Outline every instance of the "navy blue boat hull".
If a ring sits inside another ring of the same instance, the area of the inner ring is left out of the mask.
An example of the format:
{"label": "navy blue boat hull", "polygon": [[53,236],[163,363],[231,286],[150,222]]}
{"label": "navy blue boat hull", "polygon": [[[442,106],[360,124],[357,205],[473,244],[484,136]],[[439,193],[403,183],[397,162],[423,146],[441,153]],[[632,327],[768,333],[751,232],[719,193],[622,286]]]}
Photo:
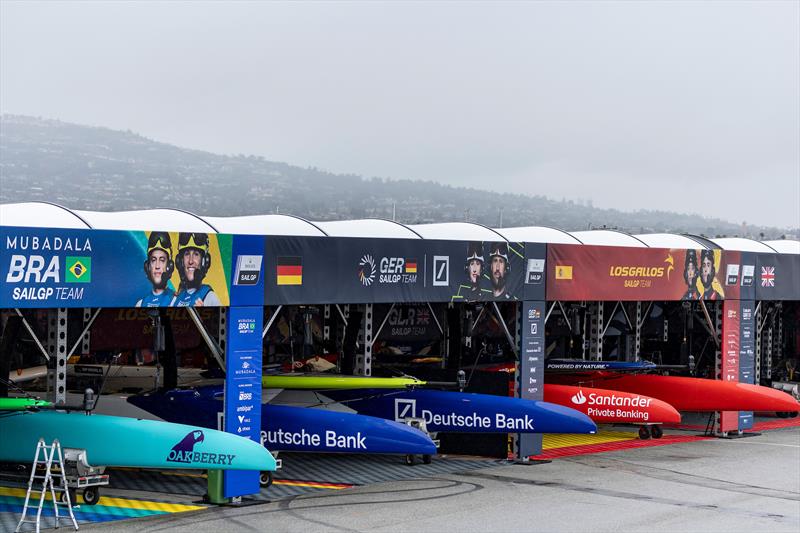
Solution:
{"label": "navy blue boat hull", "polygon": [[[262,444],[272,451],[433,455],[437,452],[434,442],[424,433],[403,423],[357,414],[319,409],[269,404],[262,404]],[[217,429],[217,413],[222,410],[222,389],[218,386],[208,386],[128,397],[128,402],[164,420]]]}
{"label": "navy blue boat hull", "polygon": [[547,402],[492,395],[424,389],[409,389],[395,391],[373,390],[356,390],[326,391],[325,394],[362,414],[397,421],[409,418],[419,418],[424,420],[428,431],[435,432],[499,433],[575,433],[584,434],[596,432],[597,428],[594,422],[586,415],[573,409]]}

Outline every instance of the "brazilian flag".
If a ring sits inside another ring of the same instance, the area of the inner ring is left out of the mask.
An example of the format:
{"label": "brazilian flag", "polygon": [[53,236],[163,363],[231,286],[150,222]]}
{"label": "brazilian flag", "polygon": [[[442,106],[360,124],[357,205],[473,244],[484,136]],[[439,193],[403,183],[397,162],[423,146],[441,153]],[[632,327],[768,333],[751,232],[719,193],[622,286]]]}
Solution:
{"label": "brazilian flag", "polygon": [[65,281],[69,283],[87,283],[91,282],[91,257],[85,257],[67,256],[65,266],[66,268]]}

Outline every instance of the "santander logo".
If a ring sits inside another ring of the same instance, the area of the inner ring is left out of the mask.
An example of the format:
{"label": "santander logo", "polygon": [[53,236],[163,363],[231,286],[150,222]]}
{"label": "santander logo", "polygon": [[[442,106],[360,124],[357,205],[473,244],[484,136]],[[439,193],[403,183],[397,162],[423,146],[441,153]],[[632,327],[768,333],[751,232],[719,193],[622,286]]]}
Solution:
{"label": "santander logo", "polygon": [[585,396],[583,395],[582,390],[579,390],[577,394],[573,395],[571,398],[571,400],[574,404],[579,405],[585,404],[587,400]]}

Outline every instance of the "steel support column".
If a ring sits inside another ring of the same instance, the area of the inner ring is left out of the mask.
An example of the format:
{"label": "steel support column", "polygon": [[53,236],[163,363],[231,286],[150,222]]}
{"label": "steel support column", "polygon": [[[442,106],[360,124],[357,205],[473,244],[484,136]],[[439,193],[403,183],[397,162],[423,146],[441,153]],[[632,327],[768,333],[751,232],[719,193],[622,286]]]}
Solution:
{"label": "steel support column", "polygon": [[373,337],[373,304],[369,303],[364,305],[364,314],[362,323],[362,327],[359,334],[359,341],[363,349],[362,353],[356,357],[354,368],[355,375],[371,376],[372,351]]}
{"label": "steel support column", "polygon": [[762,319],[761,306],[761,302],[758,302],[756,308],[754,315],[755,315],[755,376],[754,383],[757,385],[761,383],[761,373],[762,363],[761,359],[762,353],[762,334],[761,325]]}
{"label": "steel support column", "polygon": [[589,304],[590,320],[590,333],[589,360],[597,361],[602,360],[603,333],[605,328],[604,313],[604,302],[600,301]]}
{"label": "steel support column", "polygon": [[55,361],[55,365],[53,377],[52,401],[58,405],[62,405],[66,404],[66,377],[67,349],[68,309],[64,308],[48,310],[48,350],[50,355],[50,359]]}

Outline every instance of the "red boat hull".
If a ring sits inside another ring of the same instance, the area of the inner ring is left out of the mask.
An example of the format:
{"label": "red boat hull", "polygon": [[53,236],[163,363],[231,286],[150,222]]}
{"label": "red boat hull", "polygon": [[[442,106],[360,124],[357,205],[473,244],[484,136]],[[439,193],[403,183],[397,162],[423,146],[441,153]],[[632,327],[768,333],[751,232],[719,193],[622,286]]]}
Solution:
{"label": "red boat hull", "polygon": [[613,390],[601,389],[576,386],[545,384],[544,389],[544,397],[545,401],[572,408],[586,414],[597,423],[656,424],[675,424],[680,423],[681,417],[677,410],[666,402],[644,395]]}
{"label": "red boat hull", "polygon": [[767,387],[699,378],[642,374],[624,374],[609,372],[595,372],[576,374],[548,375],[547,380],[556,383],[587,386],[649,396],[666,402],[679,411],[698,411],[702,412],[725,411],[762,411],[795,412],[800,411],[800,404],[791,395]]}

